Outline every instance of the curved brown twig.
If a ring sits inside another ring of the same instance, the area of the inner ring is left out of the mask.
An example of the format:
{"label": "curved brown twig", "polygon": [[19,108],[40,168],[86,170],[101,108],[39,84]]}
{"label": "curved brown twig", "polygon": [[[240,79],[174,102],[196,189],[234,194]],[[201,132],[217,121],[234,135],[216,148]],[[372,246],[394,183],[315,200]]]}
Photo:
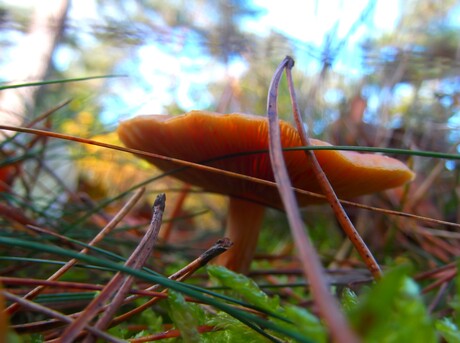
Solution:
{"label": "curved brown twig", "polygon": [[[335,193],[333,188],[321,167],[313,151],[306,149],[305,153],[311,164],[316,178],[333,211],[343,230],[354,246],[372,274],[376,279],[380,278],[382,273],[380,268],[372,253],[367,246],[358,232],[353,225]],[[310,142],[305,129],[303,125],[299,111],[291,74],[291,70],[294,64],[293,58],[287,57],[291,62],[286,67],[286,73],[288,81],[289,91],[293,108],[293,113],[297,128],[303,146],[310,146]]]}
{"label": "curved brown twig", "polygon": [[340,310],[337,302],[330,292],[328,286],[322,265],[316,250],[306,234],[307,230],[302,221],[298,206],[284,161],[283,152],[281,143],[277,107],[278,86],[282,73],[285,68],[291,68],[293,64],[292,58],[286,57],[278,67],[272,80],[270,86],[267,107],[267,111],[269,122],[269,148],[270,158],[274,175],[285,210],[287,214],[292,234],[297,250],[305,277],[310,281],[310,287],[321,316],[324,320],[330,331],[331,336],[335,342],[358,342],[359,340],[349,326]]}

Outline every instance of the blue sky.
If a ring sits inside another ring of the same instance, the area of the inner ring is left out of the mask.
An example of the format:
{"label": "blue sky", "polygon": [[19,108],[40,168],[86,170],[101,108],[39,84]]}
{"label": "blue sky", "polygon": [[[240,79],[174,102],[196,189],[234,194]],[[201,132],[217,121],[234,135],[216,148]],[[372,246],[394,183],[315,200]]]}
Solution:
{"label": "blue sky", "polygon": [[[266,36],[272,29],[296,39],[299,49],[296,67],[306,72],[316,72],[321,64],[318,58],[306,54],[302,55],[302,47],[308,45],[320,52],[326,36],[336,27],[334,42],[338,42],[344,38],[369,4],[367,0],[343,0],[309,1],[290,0],[276,1],[253,0],[254,4],[264,10],[263,14],[255,20],[248,20],[244,23],[246,30]],[[196,108],[206,108],[212,100],[205,90],[207,84],[223,78],[226,72],[223,66],[213,63],[211,68],[207,67],[211,62],[207,57],[183,54],[176,55],[172,58],[168,51],[159,46],[152,45],[139,48],[138,55],[140,64],[132,67],[140,68],[142,74],[151,76],[151,87],[130,90],[114,88],[115,92],[124,92],[131,101],[134,107],[130,109],[133,115],[147,113],[162,113],[164,105],[172,100],[171,88],[177,86],[176,97],[181,100],[181,106],[188,110]],[[400,15],[400,0],[376,0],[375,5],[367,19],[355,29],[334,64],[334,70],[358,78],[362,75],[359,43],[368,37],[392,30]],[[236,60],[230,67],[230,74],[237,77],[246,71],[246,66]],[[197,98],[189,95],[192,87],[201,95]],[[180,83],[175,85],[176,75],[180,75]],[[156,58],[152,64],[152,56]]]}
{"label": "blue sky", "polygon": [[[125,82],[115,82],[110,92],[120,95],[118,101],[108,98],[105,115],[109,121],[115,105],[119,110],[121,104],[124,108],[118,114],[161,113],[166,105],[172,101],[174,97],[181,99],[181,106],[186,109],[207,107],[212,99],[204,90],[207,84],[223,78],[226,72],[223,66],[212,64],[212,68],[207,67],[211,61],[204,56],[190,55],[191,48],[186,52],[171,56],[169,51],[157,45],[148,45],[136,50],[136,58],[125,63],[117,72],[145,76],[145,80],[136,80],[139,86],[126,89]],[[254,5],[263,9],[263,14],[255,20],[246,20],[245,25],[247,30],[265,36],[272,30],[276,30],[297,40],[299,49],[296,67],[306,72],[315,72],[320,66],[319,58],[301,52],[307,44],[320,53],[326,36],[336,27],[334,43],[344,38],[369,4],[370,0],[253,0]],[[355,29],[334,64],[334,71],[358,78],[362,75],[359,43],[370,35],[392,30],[400,15],[400,0],[376,0],[374,8],[364,22]],[[94,0],[73,0],[69,17],[74,21],[87,20],[98,20],[98,15]],[[61,49],[54,58],[64,70],[72,58],[71,52]],[[246,66],[236,61],[230,66],[230,73],[237,77],[246,71]],[[4,0],[31,7],[33,0]],[[192,88],[200,94],[199,101],[189,93]],[[176,95],[170,94],[173,87]],[[84,38],[90,41],[91,37]],[[180,75],[180,84],[177,80]]]}
{"label": "blue sky", "polygon": [[[312,43],[318,46],[322,45],[325,35],[338,23],[337,35],[341,38],[345,36],[353,25],[359,18],[371,1],[365,0],[343,0],[309,1],[287,0],[280,1],[274,0],[253,0],[254,4],[267,10],[266,14],[259,19],[252,27],[256,31],[262,32],[272,27],[294,38],[307,43]],[[389,31],[393,29],[400,15],[400,0],[376,0],[375,9],[371,14],[366,24],[358,29],[355,35],[351,37],[350,43],[357,43],[360,39],[368,34],[370,29],[380,32]]]}
{"label": "blue sky", "polygon": [[[178,54],[174,54],[158,45],[147,45],[136,50],[133,60],[127,62],[115,72],[135,76],[143,75],[144,80],[134,79],[135,87],[126,88],[126,82],[122,81],[113,83],[110,93],[119,95],[106,100],[106,108],[103,114],[109,122],[128,113],[135,115],[141,113],[162,113],[165,106],[173,100],[172,89],[176,92],[175,97],[181,100],[181,106],[186,109],[207,107],[212,100],[205,90],[207,84],[223,78],[226,72],[224,66],[214,63],[209,67],[211,60],[204,56],[195,55],[192,48]],[[297,56],[296,67],[305,72],[316,72],[320,65],[319,59],[306,53],[302,54],[304,47],[308,45],[320,53],[327,35],[335,29],[334,43],[344,38],[369,4],[369,0],[265,0],[253,0],[254,4],[264,10],[263,14],[255,20],[246,20],[245,25],[247,30],[265,36],[272,30],[276,30],[297,40],[299,50]],[[333,65],[334,71],[358,78],[362,75],[359,44],[368,36],[392,30],[400,15],[400,0],[375,0],[375,7],[365,21],[355,29]],[[98,16],[94,0],[73,0],[71,4],[70,19],[76,21],[91,19],[97,20]],[[66,69],[73,57],[71,52],[61,48],[54,59],[61,68]],[[237,77],[246,71],[246,66],[236,60],[230,67],[230,73]],[[33,0],[3,0],[7,2],[13,2],[17,5],[30,6],[37,3]],[[4,73],[8,71],[14,76],[14,71],[7,67],[0,77],[5,77]],[[92,37],[83,35],[84,40],[91,41]],[[201,96],[193,96],[191,89]],[[22,52],[19,56],[28,56]],[[48,3],[44,0],[40,5]],[[119,111],[114,116],[113,111]]]}
{"label": "blue sky", "polygon": [[[100,94],[104,105],[100,117],[108,124],[117,125],[118,120],[140,114],[163,114],[165,106],[176,99],[180,100],[181,107],[188,110],[208,107],[212,100],[206,89],[208,84],[222,80],[226,73],[224,66],[215,63],[207,57],[198,55],[193,48],[177,54],[158,45],[148,45],[133,51],[133,59],[124,63],[116,73],[127,74],[132,82],[118,81],[114,79],[107,93]],[[372,0],[252,0],[254,4],[264,10],[263,14],[255,20],[245,21],[246,30],[266,36],[272,29],[296,39],[298,50],[296,68],[306,73],[316,73],[321,64],[318,57],[313,57],[304,50],[307,45],[318,53],[322,50],[326,37],[334,31],[333,42],[336,43],[345,37]],[[373,8],[366,20],[356,27],[334,62],[333,70],[352,79],[359,79],[363,74],[361,67],[360,45],[366,38],[378,36],[385,32],[392,31],[399,20],[404,0],[375,0]],[[76,21],[88,19],[99,20],[94,0],[73,0],[70,13],[70,19]],[[73,57],[72,51],[60,50],[55,57],[58,66],[66,70]],[[15,70],[8,65],[3,65],[0,69],[0,79],[13,80]],[[243,63],[237,61],[231,65],[230,73],[237,77],[247,70]],[[28,7],[38,4],[37,0],[0,0],[6,3]],[[27,58],[29,52],[25,53],[8,49],[6,57],[13,61],[19,61],[15,56]],[[451,24],[460,26],[460,6],[450,16]],[[454,131],[460,126],[460,113],[450,118],[449,124]],[[412,91],[401,86],[397,96],[404,96]],[[368,103],[370,110],[376,101],[378,106],[379,99],[370,97]],[[91,42],[92,36],[82,34],[83,39]],[[40,1],[40,6],[45,6],[49,1]],[[17,42],[21,43],[19,35]]]}

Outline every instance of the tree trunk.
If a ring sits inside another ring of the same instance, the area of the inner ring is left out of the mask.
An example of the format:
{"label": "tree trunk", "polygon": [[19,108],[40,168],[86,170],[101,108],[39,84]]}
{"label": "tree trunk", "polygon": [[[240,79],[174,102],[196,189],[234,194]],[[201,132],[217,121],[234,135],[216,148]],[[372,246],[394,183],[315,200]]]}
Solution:
{"label": "tree trunk", "polygon": [[[12,71],[11,77],[12,79],[11,84],[41,81],[45,79],[50,65],[53,53],[63,29],[69,5],[69,0],[48,0],[45,2],[36,2],[35,9],[26,35],[16,48],[14,60],[10,67]],[[7,89],[0,92],[0,123],[6,125],[12,125],[19,126],[28,118],[32,118],[36,100],[36,97],[39,87],[24,87],[18,88]],[[12,132],[4,131],[0,138],[4,139],[5,135],[12,135]]]}

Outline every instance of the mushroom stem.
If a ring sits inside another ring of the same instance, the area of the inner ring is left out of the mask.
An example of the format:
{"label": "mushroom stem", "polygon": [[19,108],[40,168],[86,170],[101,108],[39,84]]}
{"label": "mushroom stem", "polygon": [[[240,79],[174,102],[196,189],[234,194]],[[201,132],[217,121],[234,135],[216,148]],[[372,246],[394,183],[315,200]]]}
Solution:
{"label": "mushroom stem", "polygon": [[230,197],[226,231],[226,236],[233,242],[233,246],[229,250],[218,257],[217,264],[222,265],[231,270],[241,273],[247,273],[248,271],[256,249],[258,238],[265,210],[265,206],[260,205],[256,203],[236,198]]}

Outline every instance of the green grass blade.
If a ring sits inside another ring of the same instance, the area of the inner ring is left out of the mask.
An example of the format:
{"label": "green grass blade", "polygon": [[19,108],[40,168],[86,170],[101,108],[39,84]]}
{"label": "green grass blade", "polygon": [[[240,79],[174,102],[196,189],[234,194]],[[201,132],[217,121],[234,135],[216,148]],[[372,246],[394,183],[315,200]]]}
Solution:
{"label": "green grass blade", "polygon": [[87,263],[113,269],[144,280],[154,283],[158,283],[164,287],[169,288],[203,302],[223,311],[253,328],[259,327],[272,330],[297,340],[299,342],[310,343],[311,341],[300,334],[284,328],[269,321],[247,312],[235,308],[229,305],[216,300],[202,293],[195,288],[191,288],[186,284],[174,281],[162,276],[153,275],[141,270],[132,269],[124,265],[119,264],[97,257],[85,255],[66,249],[58,247],[41,244],[25,240],[7,237],[0,237],[0,244],[28,249],[37,250],[71,258],[74,258]]}
{"label": "green grass blade", "polygon": [[63,79],[43,81],[33,82],[22,83],[20,84],[8,85],[0,86],[0,91],[2,90],[19,88],[36,86],[40,86],[52,84],[68,83],[73,82],[78,82],[92,80],[96,79],[113,78],[126,77],[126,75],[102,75],[98,76],[94,76],[78,78]]}

